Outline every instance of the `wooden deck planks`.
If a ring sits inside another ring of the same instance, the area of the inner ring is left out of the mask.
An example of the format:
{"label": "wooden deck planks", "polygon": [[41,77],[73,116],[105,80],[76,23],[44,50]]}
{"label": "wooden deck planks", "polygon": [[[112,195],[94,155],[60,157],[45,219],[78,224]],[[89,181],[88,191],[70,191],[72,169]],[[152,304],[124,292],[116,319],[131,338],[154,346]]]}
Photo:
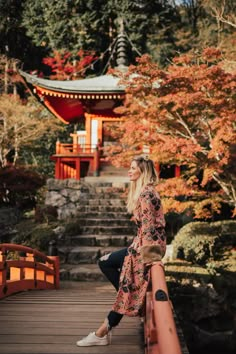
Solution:
{"label": "wooden deck planks", "polygon": [[141,326],[139,318],[132,318],[124,317],[121,323],[114,331],[111,346],[80,348],[75,345],[76,341],[96,329],[104,319],[110,309],[115,297],[115,292],[112,287],[108,283],[88,282],[62,282],[60,290],[50,290],[28,291],[13,295],[0,301],[0,354],[68,354],[72,353],[85,354],[94,354],[98,353],[103,354],[111,353],[116,354],[144,354],[141,335]]}

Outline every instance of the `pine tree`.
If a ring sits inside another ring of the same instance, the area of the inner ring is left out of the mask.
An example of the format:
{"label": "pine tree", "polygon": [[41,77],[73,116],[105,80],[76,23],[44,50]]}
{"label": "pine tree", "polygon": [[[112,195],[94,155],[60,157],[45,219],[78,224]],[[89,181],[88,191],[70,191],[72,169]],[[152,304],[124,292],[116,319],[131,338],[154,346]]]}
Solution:
{"label": "pine tree", "polygon": [[20,47],[25,40],[25,36],[24,31],[21,27],[21,21],[22,1],[18,0],[12,1],[14,0],[0,0],[0,52],[10,57],[17,57],[17,53]]}
{"label": "pine tree", "polygon": [[156,42],[152,39],[159,34],[161,44],[165,46],[165,42],[174,43],[173,31],[170,30],[170,24],[176,20],[176,9],[167,2],[159,0],[152,1],[108,0],[77,0],[73,1],[57,0],[47,1],[49,0],[28,0],[25,4],[25,8],[23,14],[23,23],[27,30],[27,34],[31,37],[34,43],[38,46],[43,46],[50,51],[57,50],[67,50],[76,52],[80,49],[91,50],[101,54],[105,52],[104,64],[112,54],[112,47],[120,29],[120,22],[123,22],[125,32],[131,48],[130,55],[130,62],[135,62],[135,57],[146,52],[150,52],[153,48]]}
{"label": "pine tree", "polygon": [[0,55],[4,56],[5,58],[10,60],[15,59],[25,64],[26,68],[29,67],[31,68],[38,67],[40,64],[42,57],[45,56],[45,51],[40,48],[36,47],[32,42],[31,38],[27,37],[26,30],[22,23],[22,14],[26,0],[0,0]]}
{"label": "pine tree", "polygon": [[45,47],[51,50],[60,50],[65,49],[71,51],[77,51],[87,45],[94,46],[96,51],[96,44],[93,39],[95,30],[98,38],[104,33],[104,29],[98,27],[102,25],[99,23],[100,13],[96,11],[98,8],[101,1],[76,1],[52,0],[53,1],[41,0],[38,1],[30,0],[26,3],[23,15],[23,24],[27,29],[27,33],[32,39],[36,45]]}

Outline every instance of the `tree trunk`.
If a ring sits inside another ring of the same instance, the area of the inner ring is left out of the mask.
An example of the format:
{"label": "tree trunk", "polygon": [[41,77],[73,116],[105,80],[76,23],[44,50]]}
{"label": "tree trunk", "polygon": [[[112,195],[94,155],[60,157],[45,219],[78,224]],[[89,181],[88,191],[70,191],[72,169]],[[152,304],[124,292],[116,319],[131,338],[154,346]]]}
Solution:
{"label": "tree trunk", "polygon": [[8,91],[8,71],[9,67],[8,60],[6,60],[5,68],[4,81],[4,91],[7,95]]}

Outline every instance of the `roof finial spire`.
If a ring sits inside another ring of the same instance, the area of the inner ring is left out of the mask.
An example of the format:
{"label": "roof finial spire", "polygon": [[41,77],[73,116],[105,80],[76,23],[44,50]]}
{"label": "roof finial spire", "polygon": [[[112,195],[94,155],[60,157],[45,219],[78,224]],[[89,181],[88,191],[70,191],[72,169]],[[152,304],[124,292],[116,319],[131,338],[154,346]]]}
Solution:
{"label": "roof finial spire", "polygon": [[117,36],[116,53],[116,62],[118,69],[124,71],[125,69],[126,71],[128,66],[127,49],[127,40],[126,36],[124,32],[124,21],[122,17],[118,19],[119,31],[118,38]]}

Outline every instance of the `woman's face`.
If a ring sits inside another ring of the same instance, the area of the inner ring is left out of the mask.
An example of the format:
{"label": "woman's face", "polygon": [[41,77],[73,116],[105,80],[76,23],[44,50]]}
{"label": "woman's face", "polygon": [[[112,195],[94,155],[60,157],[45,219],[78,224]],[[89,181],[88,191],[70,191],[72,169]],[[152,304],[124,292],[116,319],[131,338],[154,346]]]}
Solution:
{"label": "woman's face", "polygon": [[136,161],[132,161],[131,164],[130,168],[128,172],[128,175],[130,179],[130,181],[135,181],[140,177],[141,173],[141,172],[138,166]]}

